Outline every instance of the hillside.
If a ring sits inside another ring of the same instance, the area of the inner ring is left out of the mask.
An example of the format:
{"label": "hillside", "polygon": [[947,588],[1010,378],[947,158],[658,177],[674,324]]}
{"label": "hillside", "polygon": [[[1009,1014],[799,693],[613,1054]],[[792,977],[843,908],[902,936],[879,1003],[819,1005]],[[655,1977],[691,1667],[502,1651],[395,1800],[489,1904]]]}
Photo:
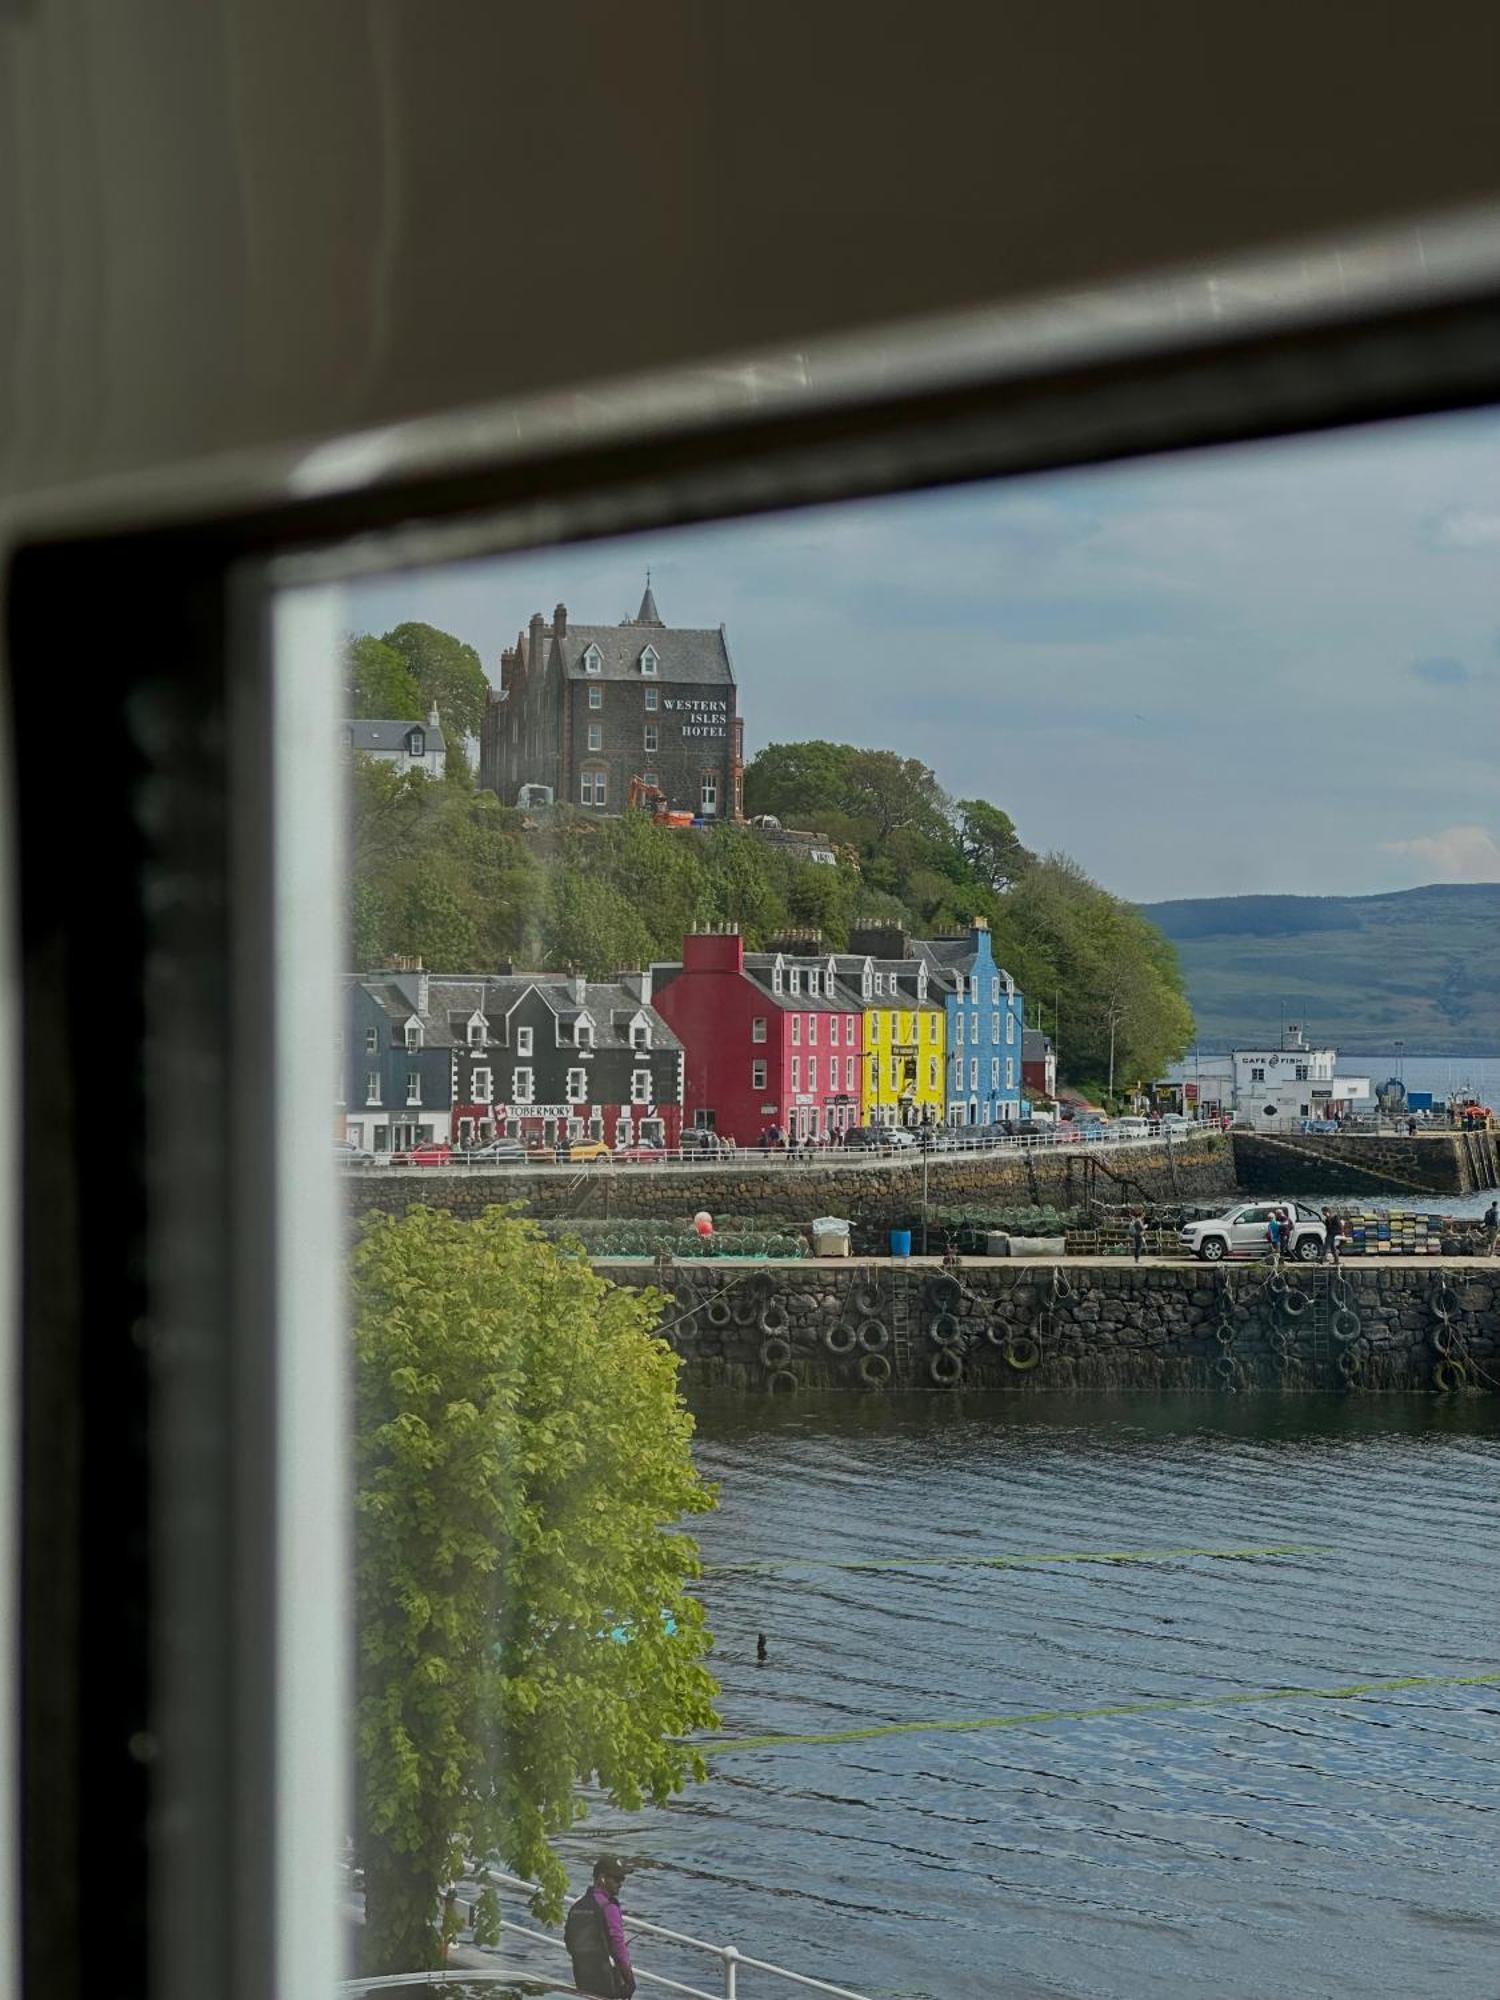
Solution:
{"label": "hillside", "polygon": [[1411,1054],[1470,1056],[1500,1053],[1500,884],[1458,884],[1363,897],[1252,896],[1165,901],[1140,907],[1176,946],[1196,1020],[1200,1046],[1220,1048],[1274,1036],[1283,1018],[1302,1022],[1312,1037],[1352,1052],[1385,1050],[1400,1036]]}

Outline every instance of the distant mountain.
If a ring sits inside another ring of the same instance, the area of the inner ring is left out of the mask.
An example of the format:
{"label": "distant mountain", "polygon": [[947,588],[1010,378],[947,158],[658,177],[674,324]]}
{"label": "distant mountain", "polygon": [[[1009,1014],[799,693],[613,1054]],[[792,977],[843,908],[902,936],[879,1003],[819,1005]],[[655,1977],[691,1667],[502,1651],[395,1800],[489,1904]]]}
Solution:
{"label": "distant mountain", "polygon": [[1369,897],[1272,895],[1172,900],[1140,907],[1177,947],[1202,1046],[1220,1048],[1274,1038],[1283,1019],[1302,1023],[1310,1038],[1355,1053],[1388,1051],[1394,1038],[1403,1038],[1408,1054],[1471,1056],[1500,1054],[1500,883],[1440,885]]}

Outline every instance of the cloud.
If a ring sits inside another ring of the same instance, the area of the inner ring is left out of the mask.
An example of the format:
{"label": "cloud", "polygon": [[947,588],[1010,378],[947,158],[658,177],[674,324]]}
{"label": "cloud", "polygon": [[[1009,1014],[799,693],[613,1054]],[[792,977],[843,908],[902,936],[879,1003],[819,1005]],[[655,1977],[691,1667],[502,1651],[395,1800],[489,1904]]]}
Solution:
{"label": "cloud", "polygon": [[1487,829],[1477,825],[1454,825],[1434,835],[1382,844],[1386,851],[1428,864],[1437,871],[1437,880],[1479,882],[1500,881],[1500,843]]}
{"label": "cloud", "polygon": [[1462,685],[1471,679],[1470,671],[1462,662],[1451,656],[1435,656],[1416,660],[1410,665],[1410,672],[1418,679],[1432,686],[1443,687]]}
{"label": "cloud", "polygon": [[1436,539],[1443,545],[1464,549],[1478,549],[1500,546],[1500,513],[1471,510],[1456,510],[1441,517],[1436,524]]}

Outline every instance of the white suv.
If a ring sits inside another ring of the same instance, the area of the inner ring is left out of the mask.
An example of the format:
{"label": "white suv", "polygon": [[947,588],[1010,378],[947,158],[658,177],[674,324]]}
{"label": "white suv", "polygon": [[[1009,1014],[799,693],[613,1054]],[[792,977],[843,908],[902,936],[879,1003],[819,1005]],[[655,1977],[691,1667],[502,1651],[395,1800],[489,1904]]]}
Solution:
{"label": "white suv", "polygon": [[1268,1256],[1271,1250],[1266,1228],[1274,1211],[1291,1216],[1292,1223],[1291,1241],[1287,1254],[1299,1262],[1318,1262],[1326,1252],[1326,1230],[1320,1211],[1304,1203],[1287,1200],[1237,1205],[1217,1217],[1184,1225],[1178,1239],[1189,1252],[1205,1261]]}

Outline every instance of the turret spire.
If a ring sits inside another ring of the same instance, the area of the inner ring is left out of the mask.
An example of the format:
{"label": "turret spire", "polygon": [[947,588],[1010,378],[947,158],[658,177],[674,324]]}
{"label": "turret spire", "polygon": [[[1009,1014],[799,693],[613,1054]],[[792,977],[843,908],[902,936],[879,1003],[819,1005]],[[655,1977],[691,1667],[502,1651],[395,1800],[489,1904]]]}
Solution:
{"label": "turret spire", "polygon": [[649,567],[646,572],[646,580],[645,589],[635,623],[639,625],[651,625],[659,627],[663,625],[651,587],[651,577]]}

